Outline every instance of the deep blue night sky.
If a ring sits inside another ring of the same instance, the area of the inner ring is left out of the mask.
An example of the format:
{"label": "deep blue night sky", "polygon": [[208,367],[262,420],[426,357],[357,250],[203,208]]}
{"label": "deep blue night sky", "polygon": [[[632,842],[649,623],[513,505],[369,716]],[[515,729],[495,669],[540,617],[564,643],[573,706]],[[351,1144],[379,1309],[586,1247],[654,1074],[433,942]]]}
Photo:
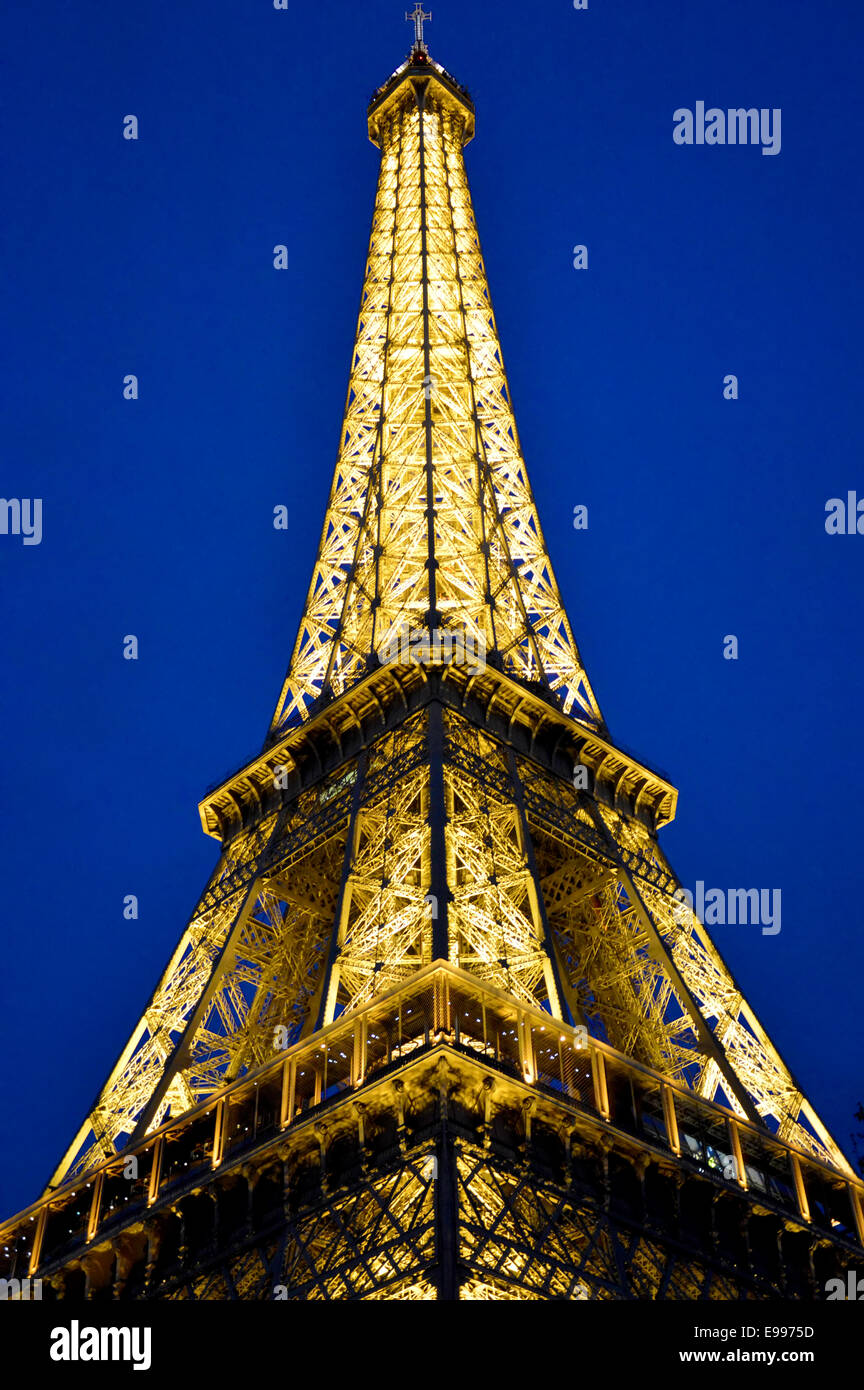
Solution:
{"label": "deep blue night sky", "polygon": [[[0,1215],[35,1199],[126,1041],[212,869],[218,848],[200,833],[197,799],[261,747],[290,653],[320,532],[335,456],[379,162],[365,131],[366,100],[408,52],[403,0],[273,7],[270,0],[114,5],[10,0],[4,27],[5,260],[12,280],[3,356],[2,495],[44,499],[42,545],[0,535],[3,647],[0,859],[3,917]],[[861,417],[862,7],[850,0],[730,0],[710,7],[687,0],[592,0],[584,13],[565,0],[433,0],[430,50],[474,95],[478,135],[466,155],[526,462],[571,620],[612,735],[680,786],[679,819],[662,840],[685,885],[782,888],[782,933],[764,937],[757,926],[716,927],[714,937],[756,1011],[824,1120],[847,1148],[861,1078],[862,583],[864,536],[827,536],[825,500],[864,488]],[[696,104],[782,108],[782,152],[675,145],[672,112]],[[122,400],[125,374],[140,377],[140,400]],[[740,377],[740,400],[723,401],[725,374]],[[140,660],[122,660],[122,638],[138,635]],[[588,244],[589,270],[572,269],[574,244]],[[724,635],[739,636],[740,660],[723,660]],[[273,507],[289,506],[290,530],[273,530]],[[575,504],[589,506],[589,530],[572,529]],[[123,116],[139,118],[139,141],[122,139]],[[289,246],[289,270],[273,270],[275,244]],[[137,923],[121,914],[128,893],[141,900]]]}

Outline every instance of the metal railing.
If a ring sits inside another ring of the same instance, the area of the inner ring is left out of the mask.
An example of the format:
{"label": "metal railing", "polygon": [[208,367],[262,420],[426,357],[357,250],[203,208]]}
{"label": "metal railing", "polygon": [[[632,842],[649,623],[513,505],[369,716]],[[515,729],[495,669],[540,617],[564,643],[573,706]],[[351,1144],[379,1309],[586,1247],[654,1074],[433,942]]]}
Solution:
{"label": "metal railing", "polygon": [[0,1278],[28,1277],[120,1227],[206,1173],[274,1139],[315,1112],[371,1084],[418,1054],[444,1043],[502,1075],[565,1104],[600,1127],[610,1127],[673,1157],[690,1171],[733,1184],[834,1237],[864,1246],[864,1184],[616,1051],[607,1044],[530,1007],[446,963],[436,961],[360,1011],[341,1016],[319,1033],[275,1054],[272,1061],[234,1081],[193,1110],[166,1122],[133,1150],[125,1150],[96,1169],[49,1194],[0,1228]]}

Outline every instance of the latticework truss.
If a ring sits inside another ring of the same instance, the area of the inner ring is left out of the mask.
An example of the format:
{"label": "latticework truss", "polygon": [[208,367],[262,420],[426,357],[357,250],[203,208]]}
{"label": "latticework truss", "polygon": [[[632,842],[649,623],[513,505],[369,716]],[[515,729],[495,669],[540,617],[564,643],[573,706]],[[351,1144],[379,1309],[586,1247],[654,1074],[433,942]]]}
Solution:
{"label": "latticework truss", "polygon": [[381,150],[381,168],[339,453],[319,551],[286,683],[272,724],[272,737],[305,716],[322,692],[339,695],[406,624],[409,630],[448,628],[466,631],[509,671],[530,681],[543,680],[575,717],[599,728],[603,720],[579,656],[551,567],[522,457],[464,165],[463,146],[473,130],[473,111],[441,70],[428,64],[427,75],[400,81],[373,106],[369,132]]}

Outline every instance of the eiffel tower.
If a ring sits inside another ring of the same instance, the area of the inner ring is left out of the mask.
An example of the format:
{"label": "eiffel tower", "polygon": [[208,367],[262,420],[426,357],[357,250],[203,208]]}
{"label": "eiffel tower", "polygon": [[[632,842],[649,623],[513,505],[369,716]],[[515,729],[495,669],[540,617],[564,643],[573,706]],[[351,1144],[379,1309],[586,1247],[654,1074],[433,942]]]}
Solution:
{"label": "eiffel tower", "polygon": [[42,1277],[46,1296],[65,1299],[428,1300],[812,1299],[862,1258],[864,1189],[774,1047],[691,907],[657,841],[676,811],[676,789],[613,743],[579,654],[550,563],[519,442],[464,164],[476,117],[470,95],[429,53],[418,3],[413,49],[368,105],[368,131],[382,157],[346,405],[323,533],[287,676],[261,754],[201,801],[202,827],[222,845],[218,864],[151,999],[41,1199],[3,1228],[5,1278]]}

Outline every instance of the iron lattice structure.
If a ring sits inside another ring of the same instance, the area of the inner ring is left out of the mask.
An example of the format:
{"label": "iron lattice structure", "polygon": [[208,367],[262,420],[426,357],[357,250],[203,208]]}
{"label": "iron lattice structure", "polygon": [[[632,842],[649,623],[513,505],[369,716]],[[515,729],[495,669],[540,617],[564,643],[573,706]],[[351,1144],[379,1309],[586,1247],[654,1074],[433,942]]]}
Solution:
{"label": "iron lattice structure", "polygon": [[223,845],[218,865],[142,1017],[40,1201],[4,1229],[8,1277],[43,1272],[59,1296],[336,1299],[675,1298],[808,1297],[864,1244],[862,1187],[765,1033],[698,918],[684,906],[656,835],[675,813],[675,788],[612,744],[563,609],[522,458],[462,154],[475,129],[471,98],[429,55],[422,39],[369,105],[369,133],[382,159],[343,426],[321,543],[289,670],[261,755],[201,802],[202,826]]}

